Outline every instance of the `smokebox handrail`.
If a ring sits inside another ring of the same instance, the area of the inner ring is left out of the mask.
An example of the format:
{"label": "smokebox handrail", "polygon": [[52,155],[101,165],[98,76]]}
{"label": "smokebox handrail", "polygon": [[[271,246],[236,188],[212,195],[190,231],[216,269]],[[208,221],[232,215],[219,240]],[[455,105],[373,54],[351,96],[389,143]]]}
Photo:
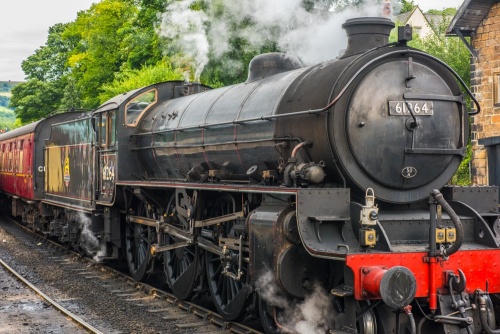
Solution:
{"label": "smokebox handrail", "polygon": [[394,50],[374,58],[367,62],[354,74],[337,95],[329,104],[324,107],[317,109],[307,110],[287,113],[248,118],[247,119],[227,121],[208,124],[201,124],[190,126],[167,129],[156,131],[145,132],[138,134],[132,134],[136,136],[152,135],[173,132],[182,132],[187,130],[202,129],[226,125],[245,125],[243,124],[259,121],[271,121],[275,119],[308,115],[317,115],[329,111],[339,100],[350,86],[365,69],[384,58],[399,54],[403,55],[412,53],[427,57],[439,63],[447,68],[463,86],[478,108],[476,112],[468,113],[468,115],[474,115],[480,112],[480,107],[478,102],[464,82],[453,69],[439,59],[423,52],[407,49]]}

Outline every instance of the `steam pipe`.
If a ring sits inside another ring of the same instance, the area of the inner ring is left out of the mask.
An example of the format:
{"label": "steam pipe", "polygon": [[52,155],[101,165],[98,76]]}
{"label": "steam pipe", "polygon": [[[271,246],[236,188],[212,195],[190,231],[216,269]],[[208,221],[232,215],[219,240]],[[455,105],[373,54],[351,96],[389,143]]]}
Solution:
{"label": "steam pipe", "polygon": [[432,193],[429,197],[429,202],[430,220],[429,241],[429,256],[434,258],[437,254],[436,247],[436,233],[435,233],[437,226],[436,216],[437,214],[437,202],[434,195]]}
{"label": "steam pipe", "polygon": [[305,146],[310,145],[310,142],[306,141],[304,141],[295,146],[293,150],[292,149],[291,158],[294,159],[295,159],[297,153],[300,148]]}
{"label": "steam pipe", "polygon": [[500,329],[495,330],[490,328],[490,325],[488,324],[486,303],[486,299],[482,296],[478,296],[479,309],[481,326],[485,333],[490,334],[500,334]]}
{"label": "steam pipe", "polygon": [[441,193],[436,189],[432,190],[432,194],[436,200],[441,206],[444,211],[449,215],[456,229],[456,241],[447,249],[443,250],[442,255],[446,257],[450,256],[459,250],[463,242],[464,236],[463,226],[458,216],[451,207],[446,201]]}
{"label": "steam pipe", "polygon": [[416,325],[414,317],[411,311],[412,309],[411,305],[408,305],[403,308],[403,309],[407,316],[410,324],[410,334],[416,334]]}

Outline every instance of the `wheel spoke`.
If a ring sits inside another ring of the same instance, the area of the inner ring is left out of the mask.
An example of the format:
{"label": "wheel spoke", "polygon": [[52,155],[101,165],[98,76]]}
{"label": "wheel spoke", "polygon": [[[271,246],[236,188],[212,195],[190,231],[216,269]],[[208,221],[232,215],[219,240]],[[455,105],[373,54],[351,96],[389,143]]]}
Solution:
{"label": "wheel spoke", "polygon": [[[199,266],[199,257],[197,248],[194,246],[190,246],[163,252],[163,262],[167,283],[176,297],[182,300],[188,299],[192,296],[195,285],[199,274],[197,269]],[[172,215],[173,211],[175,208],[175,194],[169,201],[167,215]],[[170,245],[176,243],[175,239],[167,235],[163,241],[164,245]],[[176,216],[177,220],[176,227],[185,229],[185,224],[184,226],[182,216]]]}
{"label": "wheel spoke", "polygon": [[[240,282],[229,276],[224,273],[224,268],[228,265],[228,261],[234,261],[231,257],[242,256],[237,250],[229,250],[228,257],[221,258],[220,256],[213,253],[207,253],[206,258],[206,265],[208,286],[212,297],[212,301],[221,315],[227,320],[236,320],[244,314],[249,301],[245,287],[246,281]],[[237,211],[234,198],[228,194],[223,194],[214,203],[208,218],[214,218],[230,214]],[[219,238],[234,238],[236,234],[232,231],[235,221],[230,221],[217,226],[210,227],[214,241],[217,245]],[[229,263],[229,271],[233,274],[237,273],[238,266],[233,263]],[[248,276],[244,275],[241,279],[246,280]],[[246,266],[245,262],[242,266]]]}
{"label": "wheel spoke", "polygon": [[[137,280],[142,280],[144,279],[152,264],[152,257],[149,251],[152,240],[155,232],[152,228],[138,224],[132,223],[126,227],[126,239],[127,261],[131,275]],[[145,204],[141,203],[137,210],[139,216],[152,217],[152,213],[148,211]]]}

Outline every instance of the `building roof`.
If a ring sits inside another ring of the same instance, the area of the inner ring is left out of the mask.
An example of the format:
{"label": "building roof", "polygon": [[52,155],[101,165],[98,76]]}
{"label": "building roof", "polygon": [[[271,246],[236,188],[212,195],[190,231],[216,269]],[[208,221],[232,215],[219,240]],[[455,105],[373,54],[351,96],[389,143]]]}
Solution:
{"label": "building roof", "polygon": [[401,22],[405,24],[409,19],[415,10],[417,8],[415,7],[412,11],[397,15],[395,17],[396,20]]}
{"label": "building roof", "polygon": [[471,34],[475,32],[477,28],[486,16],[489,11],[494,4],[500,2],[500,0],[465,0],[453,18],[447,30],[447,35],[457,35],[456,30],[459,30],[463,36],[471,36]]}
{"label": "building roof", "polygon": [[406,24],[411,18],[415,13],[417,10],[421,12],[427,23],[435,33],[438,30],[436,30],[445,18],[450,19],[451,19],[451,16],[449,16],[443,17],[443,15],[433,14],[424,14],[419,7],[420,6],[415,6],[412,11],[401,14],[395,16],[395,21],[398,21],[404,24]]}

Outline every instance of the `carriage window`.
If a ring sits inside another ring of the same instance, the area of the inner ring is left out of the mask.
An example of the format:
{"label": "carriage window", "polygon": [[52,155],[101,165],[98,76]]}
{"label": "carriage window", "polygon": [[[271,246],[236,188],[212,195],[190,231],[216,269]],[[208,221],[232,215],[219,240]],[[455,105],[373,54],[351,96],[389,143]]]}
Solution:
{"label": "carriage window", "polygon": [[125,113],[126,117],[126,125],[131,126],[136,126],[138,121],[143,113],[151,106],[157,101],[157,89],[152,89],[138,96],[127,104]]}

